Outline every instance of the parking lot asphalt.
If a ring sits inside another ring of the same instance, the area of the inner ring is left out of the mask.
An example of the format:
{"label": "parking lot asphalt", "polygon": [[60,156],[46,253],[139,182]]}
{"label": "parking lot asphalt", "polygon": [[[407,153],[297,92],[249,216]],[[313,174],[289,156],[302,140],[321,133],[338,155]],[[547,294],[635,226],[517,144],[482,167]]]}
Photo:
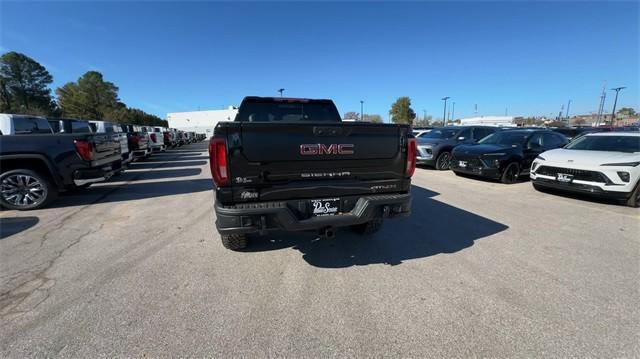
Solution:
{"label": "parking lot asphalt", "polygon": [[359,237],[343,229],[334,240],[317,239],[313,234],[275,234],[255,239],[245,252],[225,251],[214,228],[213,195],[204,142],[153,156],[150,160],[132,164],[129,172],[78,193],[63,196],[49,208],[27,212],[3,211],[0,215],[0,357],[128,357],[211,356],[362,357],[381,356],[406,357],[640,357],[640,210],[612,204],[536,192],[529,182],[508,185],[456,176],[452,173],[418,168],[413,181],[413,215],[409,218],[386,221],[381,231],[372,237]]}

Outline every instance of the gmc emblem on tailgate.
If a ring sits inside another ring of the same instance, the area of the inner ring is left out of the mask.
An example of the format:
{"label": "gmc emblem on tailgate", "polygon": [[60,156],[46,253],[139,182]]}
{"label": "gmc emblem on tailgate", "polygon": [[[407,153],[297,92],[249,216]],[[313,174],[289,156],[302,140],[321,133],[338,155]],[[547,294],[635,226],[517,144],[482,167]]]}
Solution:
{"label": "gmc emblem on tailgate", "polygon": [[328,145],[322,144],[300,144],[300,154],[303,155],[349,155],[354,153],[354,144],[332,144]]}

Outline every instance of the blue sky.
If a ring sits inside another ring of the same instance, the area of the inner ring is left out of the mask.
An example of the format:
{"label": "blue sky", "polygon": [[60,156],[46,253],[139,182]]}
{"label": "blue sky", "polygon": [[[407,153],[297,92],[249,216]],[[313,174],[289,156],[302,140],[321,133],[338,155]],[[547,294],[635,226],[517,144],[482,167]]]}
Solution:
{"label": "blue sky", "polygon": [[[442,117],[442,96],[450,96],[455,103],[455,117],[471,116],[477,103],[480,115],[504,114],[506,107],[510,115],[554,115],[571,99],[571,114],[597,111],[602,85],[629,87],[621,93],[618,106],[639,106],[639,2],[524,2],[300,3],[140,2],[93,2],[0,2],[0,50],[23,52],[45,65],[54,77],[54,88],[77,78],[87,70],[97,70],[120,88],[120,97],[127,104],[164,117],[167,112],[223,108],[240,102],[245,95],[277,96],[277,88],[285,87],[287,97],[333,98],[341,113],[360,110],[360,100],[364,100],[365,113],[379,113],[386,119],[391,103],[399,96],[410,96],[416,112]],[[605,109],[611,110],[613,98],[610,90]]]}

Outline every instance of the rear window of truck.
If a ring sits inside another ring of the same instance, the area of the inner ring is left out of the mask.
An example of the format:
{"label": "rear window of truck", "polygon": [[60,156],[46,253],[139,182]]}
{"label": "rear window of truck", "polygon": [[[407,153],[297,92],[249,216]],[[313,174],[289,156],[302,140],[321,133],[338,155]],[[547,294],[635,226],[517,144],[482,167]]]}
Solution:
{"label": "rear window of truck", "polygon": [[46,119],[31,117],[17,117],[13,119],[14,131],[15,135],[24,134],[51,134],[52,130],[49,123]]}
{"label": "rear window of truck", "polygon": [[249,122],[340,122],[341,118],[332,102],[250,102],[245,103],[241,106],[237,115],[234,121]]}

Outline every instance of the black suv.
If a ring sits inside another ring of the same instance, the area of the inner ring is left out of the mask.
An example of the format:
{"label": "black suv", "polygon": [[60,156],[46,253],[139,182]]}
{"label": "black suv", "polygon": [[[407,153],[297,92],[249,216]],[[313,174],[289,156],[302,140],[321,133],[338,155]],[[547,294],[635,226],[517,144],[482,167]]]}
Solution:
{"label": "black suv", "polygon": [[496,179],[504,183],[515,183],[521,175],[528,175],[533,160],[542,152],[564,146],[569,142],[565,136],[559,133],[544,129],[515,129],[501,131],[483,139],[476,144],[459,146],[454,149],[451,160],[451,168],[456,174],[461,173]]}
{"label": "black suv", "polygon": [[434,167],[439,170],[446,170],[450,168],[451,154],[452,150],[457,146],[461,144],[469,144],[474,143],[485,137],[494,133],[501,129],[497,127],[479,126],[446,126],[448,127],[435,128],[417,138],[418,151],[417,158],[417,163],[423,165],[428,165]]}

